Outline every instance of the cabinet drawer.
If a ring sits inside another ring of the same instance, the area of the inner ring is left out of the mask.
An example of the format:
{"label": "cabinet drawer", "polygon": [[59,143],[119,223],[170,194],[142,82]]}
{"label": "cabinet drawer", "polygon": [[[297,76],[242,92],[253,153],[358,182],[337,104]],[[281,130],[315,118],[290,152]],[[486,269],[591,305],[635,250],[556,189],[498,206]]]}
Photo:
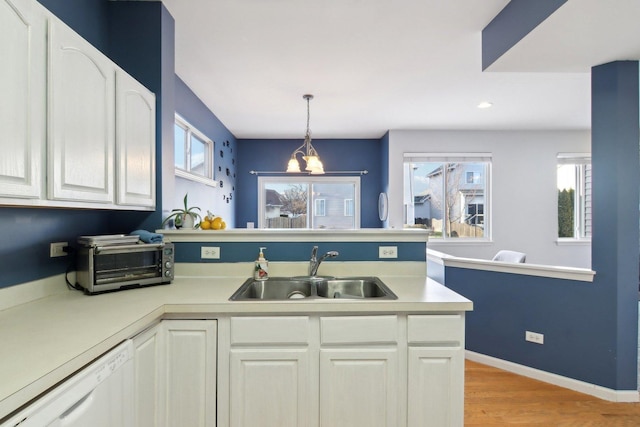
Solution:
{"label": "cabinet drawer", "polygon": [[408,315],[408,344],[434,343],[445,343],[457,345],[464,343],[464,319],[462,315],[458,314],[453,314],[449,315]]}
{"label": "cabinet drawer", "polygon": [[301,316],[292,316],[288,317],[235,317],[231,318],[230,325],[231,345],[252,344],[307,344],[309,340],[309,318]]}
{"label": "cabinet drawer", "polygon": [[363,343],[392,344],[397,343],[397,316],[369,316],[347,317],[342,316],[340,317],[324,317],[320,319],[321,331],[321,344],[340,344]]}

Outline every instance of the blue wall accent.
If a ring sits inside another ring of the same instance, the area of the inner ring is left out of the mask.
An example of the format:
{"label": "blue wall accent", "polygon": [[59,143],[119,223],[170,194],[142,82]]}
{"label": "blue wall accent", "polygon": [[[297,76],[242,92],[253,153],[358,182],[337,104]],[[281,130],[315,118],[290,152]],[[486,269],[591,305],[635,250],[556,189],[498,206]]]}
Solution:
{"label": "blue wall accent", "polygon": [[[334,261],[417,261],[426,262],[426,246],[424,242],[345,242],[341,241],[331,242],[275,242],[258,241],[254,242],[222,242],[214,243],[220,248],[221,260],[201,260],[201,247],[212,245],[205,242],[176,242],[176,262],[202,263],[207,262],[251,262],[257,258],[260,247],[266,247],[265,256],[269,261],[308,261],[310,257],[312,246],[318,246],[318,253],[321,254],[331,250],[337,250],[340,254]],[[378,247],[382,245],[387,246],[398,246],[398,259],[379,259]]]}
{"label": "blue wall accent", "polygon": [[106,18],[110,1],[106,0],[39,0],[37,1],[45,7],[75,31],[106,55],[108,55],[109,45],[109,39],[108,22]]}
{"label": "blue wall accent", "polygon": [[71,257],[49,258],[49,246],[50,242],[66,241],[73,244],[79,235],[93,235],[105,233],[108,213],[104,211],[20,208],[2,207],[0,211],[0,261],[0,288],[9,286],[63,273],[69,264]]}
{"label": "blue wall accent", "polygon": [[607,334],[600,339],[610,342],[611,377],[615,378],[614,389],[636,389],[638,322],[638,299],[639,255],[638,247],[639,237],[639,195],[640,171],[638,143],[640,139],[638,61],[617,61],[592,68],[592,123],[593,211],[592,268],[597,272],[596,283],[603,288],[602,298],[594,307],[601,311],[599,321],[607,327]]}
{"label": "blue wall accent", "polygon": [[482,31],[482,70],[486,69],[537,26],[568,0],[511,0],[503,9]]}
{"label": "blue wall accent", "polygon": [[[379,219],[377,206],[378,196],[381,191],[381,167],[380,140],[374,139],[314,139],[313,144],[319,153],[326,171],[361,170],[367,169],[369,173],[361,177],[361,228],[380,228],[381,224]],[[237,192],[236,227],[245,227],[247,222],[258,223],[257,212],[257,177],[248,173],[252,170],[261,171],[282,171],[286,170],[288,160],[295,149],[302,144],[302,140],[287,140],[263,139],[259,140],[239,139],[237,159],[238,167],[236,188]]]}
{"label": "blue wall accent", "polygon": [[[460,268],[445,267],[445,285],[474,302],[474,310],[466,314],[466,348],[472,351],[586,382],[618,390],[613,373],[615,358],[613,354],[615,338],[611,333],[609,318],[615,316],[606,303],[608,291],[601,284]],[[544,345],[526,342],[524,336],[527,330],[544,334]],[[634,389],[636,375],[634,371],[628,373],[632,383],[620,389]]]}

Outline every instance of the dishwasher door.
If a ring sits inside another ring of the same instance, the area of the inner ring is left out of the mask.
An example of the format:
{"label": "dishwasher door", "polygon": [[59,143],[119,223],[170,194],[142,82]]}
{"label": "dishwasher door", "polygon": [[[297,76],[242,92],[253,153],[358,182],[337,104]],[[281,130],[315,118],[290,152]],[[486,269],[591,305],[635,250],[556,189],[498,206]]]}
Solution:
{"label": "dishwasher door", "polygon": [[70,427],[75,426],[90,427],[133,427],[133,344],[128,339],[47,393],[35,402],[19,412],[3,423],[1,427]]}

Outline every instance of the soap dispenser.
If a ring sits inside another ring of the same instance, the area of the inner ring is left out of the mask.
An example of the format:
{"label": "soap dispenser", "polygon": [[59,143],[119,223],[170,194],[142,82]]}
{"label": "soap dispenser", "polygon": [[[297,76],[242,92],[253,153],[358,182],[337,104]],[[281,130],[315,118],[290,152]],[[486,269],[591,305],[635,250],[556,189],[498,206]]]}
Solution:
{"label": "soap dispenser", "polygon": [[255,261],[254,276],[254,280],[268,280],[268,262],[264,256],[264,251],[267,247],[259,247],[260,251],[258,257],[259,258]]}

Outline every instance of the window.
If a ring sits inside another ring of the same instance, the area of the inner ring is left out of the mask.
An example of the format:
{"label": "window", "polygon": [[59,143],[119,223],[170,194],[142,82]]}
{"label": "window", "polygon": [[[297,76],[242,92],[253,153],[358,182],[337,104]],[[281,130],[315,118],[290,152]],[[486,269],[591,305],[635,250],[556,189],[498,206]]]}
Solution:
{"label": "window", "polygon": [[315,199],[315,216],[326,216],[326,200],[324,199]]}
{"label": "window", "polygon": [[404,201],[405,227],[422,227],[431,231],[430,239],[484,239],[489,237],[489,190],[491,158],[490,154],[434,154],[406,153],[404,160]]}
{"label": "window", "polygon": [[346,216],[350,217],[354,215],[354,200],[352,199],[345,199],[344,202],[344,216]]}
{"label": "window", "polygon": [[570,154],[562,154],[558,155],[557,176],[558,220],[558,238],[563,239],[567,238],[574,239],[589,239],[591,235],[591,222],[592,218],[591,209],[591,166],[590,157],[586,155]]}
{"label": "window", "polygon": [[472,171],[468,171],[467,173],[466,171],[466,183],[469,184],[476,184],[479,182],[480,178],[480,174],[476,172]]}
{"label": "window", "polygon": [[[360,194],[360,177],[329,177],[282,176],[278,177],[258,177],[259,192],[258,197],[259,228],[296,228],[319,229],[355,229],[360,227],[360,220],[359,202]],[[351,215],[345,215],[347,205],[351,211]]]}
{"label": "window", "polygon": [[213,171],[213,142],[178,115],[176,114],[174,128],[174,153],[175,175],[214,186],[215,186]]}

